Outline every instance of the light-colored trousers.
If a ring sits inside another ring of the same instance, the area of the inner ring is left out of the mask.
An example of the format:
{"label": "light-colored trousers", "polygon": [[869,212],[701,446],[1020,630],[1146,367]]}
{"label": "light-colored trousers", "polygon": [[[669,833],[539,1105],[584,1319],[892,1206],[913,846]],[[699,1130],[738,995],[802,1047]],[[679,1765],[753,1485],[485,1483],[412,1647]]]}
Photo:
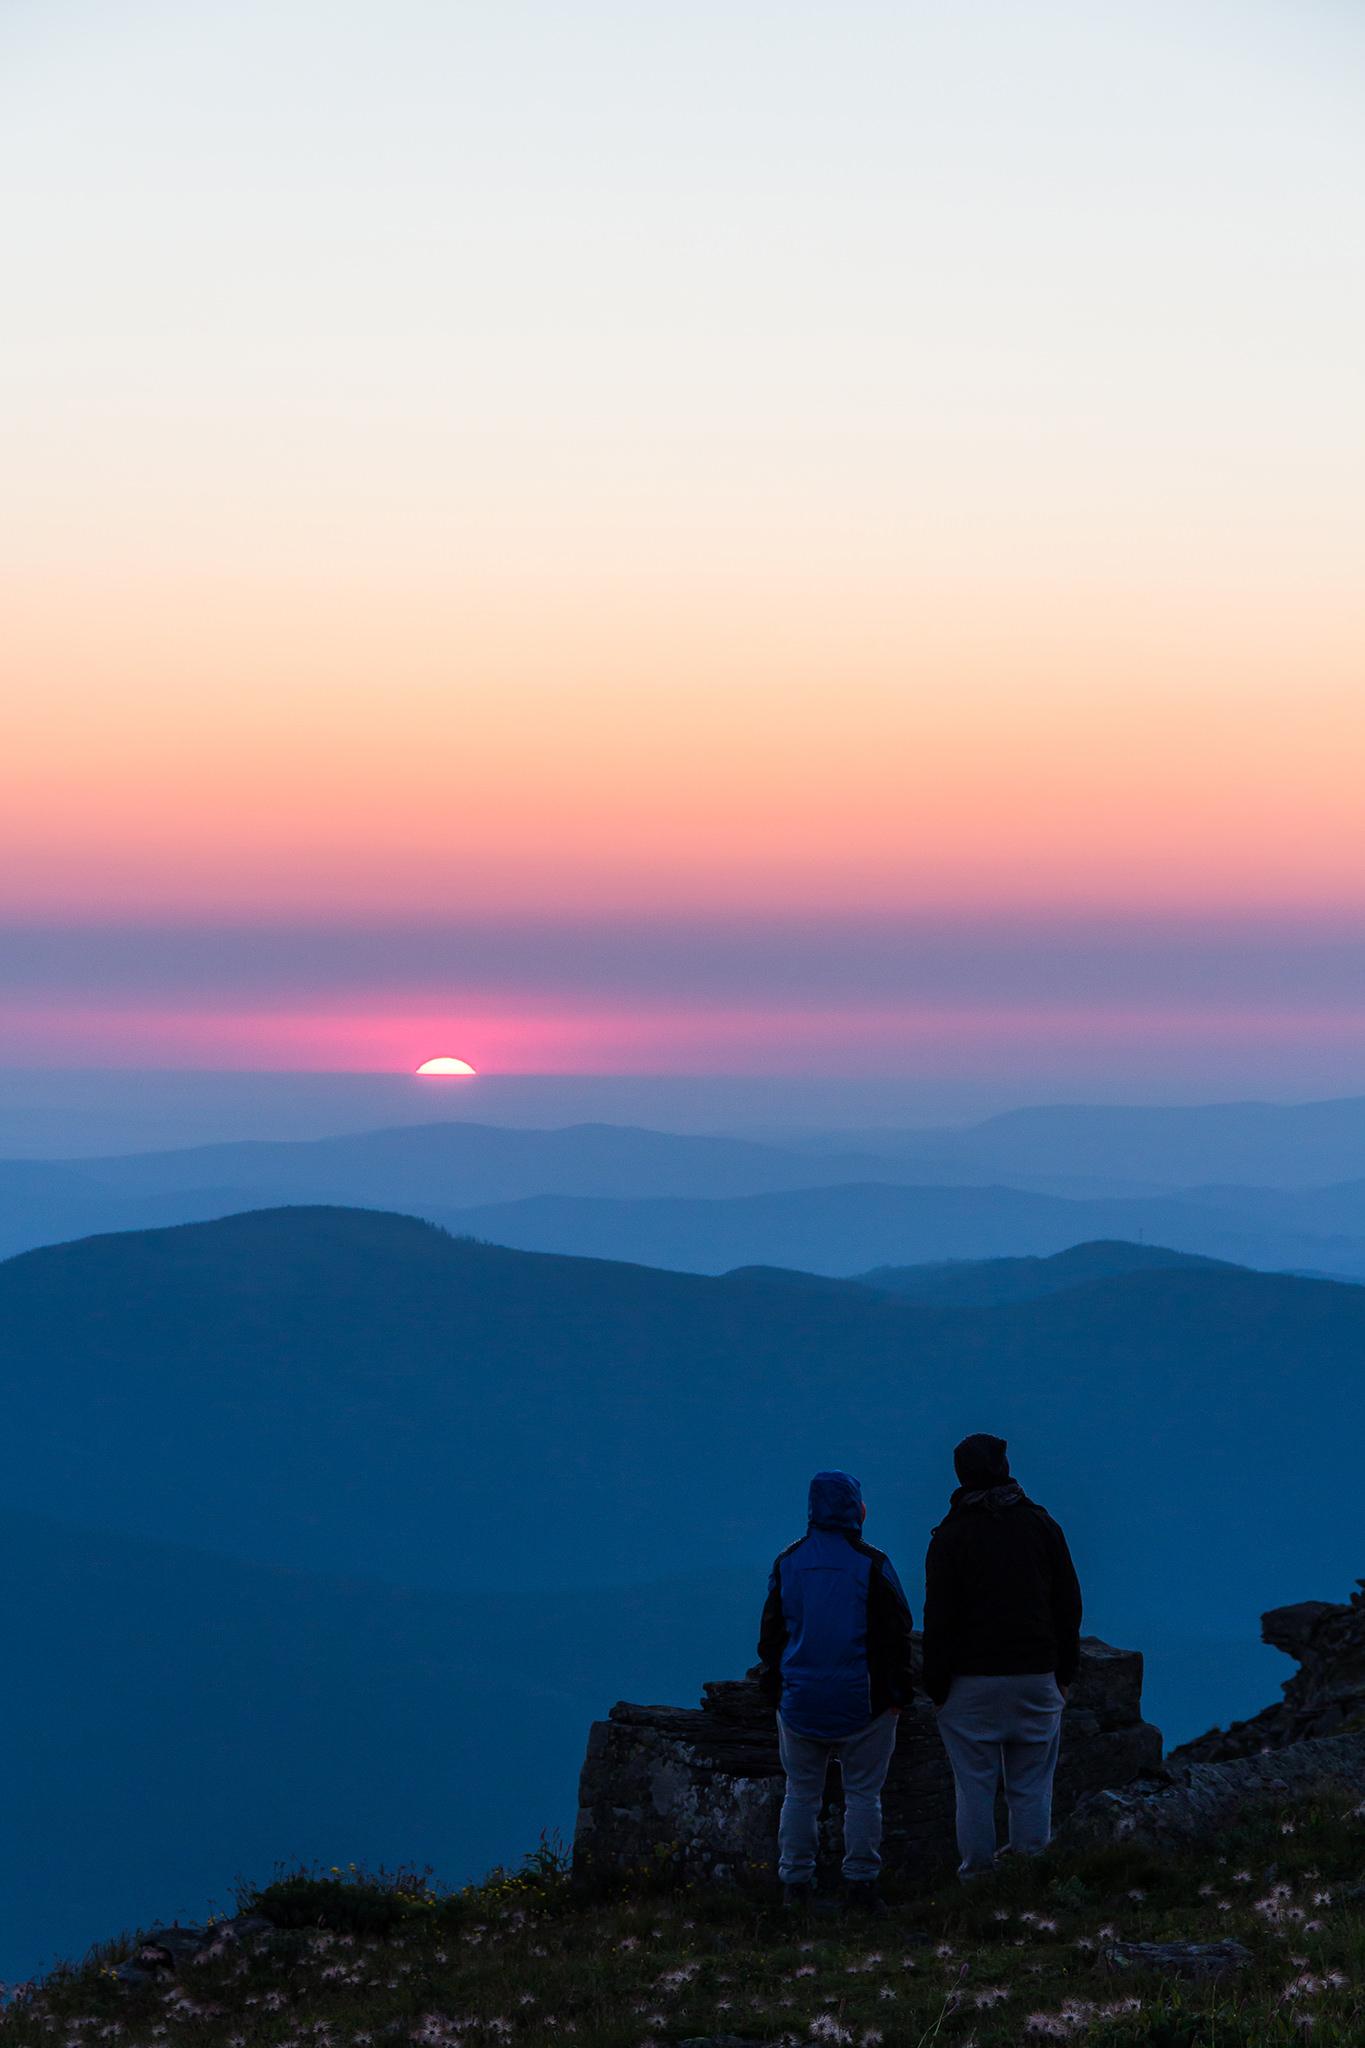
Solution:
{"label": "light-colored trousers", "polygon": [[1002,1779],[1009,1818],[1010,1849],[1035,1856],[1047,1848],[1051,1833],[1051,1802],[1064,1702],[1053,1673],[1001,1676],[954,1676],[947,1701],[938,1714],[938,1727],[953,1768],[956,1790],[956,1828],[962,1878],[982,1875],[993,1866],[997,1852],[994,1802]]}
{"label": "light-colored trousers", "polygon": [[881,1869],[882,1814],[880,1796],[895,1745],[898,1724],[895,1712],[889,1709],[850,1736],[834,1741],[815,1740],[789,1729],[778,1714],[779,1749],[787,1782],[779,1823],[779,1876],[784,1883],[808,1883],[815,1871],[818,1824],[829,1761],[837,1757],[841,1767],[845,1809],[843,1875],[849,1882],[875,1878]]}

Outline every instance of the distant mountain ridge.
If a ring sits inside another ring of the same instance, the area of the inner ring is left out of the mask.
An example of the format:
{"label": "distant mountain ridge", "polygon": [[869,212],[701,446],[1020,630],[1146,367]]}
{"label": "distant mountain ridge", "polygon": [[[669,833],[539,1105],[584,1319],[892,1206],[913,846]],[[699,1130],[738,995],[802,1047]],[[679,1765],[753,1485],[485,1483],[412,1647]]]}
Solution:
{"label": "distant mountain ridge", "polygon": [[395,1209],[424,1216],[549,1194],[618,1199],[666,1196],[710,1199],[874,1178],[892,1183],[915,1179],[917,1169],[880,1156],[838,1152],[816,1156],[737,1139],[661,1133],[627,1126],[591,1125],[536,1131],[459,1122],[440,1122],[330,1139],[270,1143],[254,1141],[73,1161],[0,1161],[0,1256],[80,1236],[209,1219],[254,1207],[327,1204]]}
{"label": "distant mountain ridge", "polygon": [[[836,1277],[855,1277],[874,1267],[1027,1256],[1047,1257],[1093,1239],[1149,1240],[1194,1255],[1270,1271],[1308,1270],[1344,1278],[1365,1277],[1365,1183],[1303,1195],[1221,1189],[1175,1197],[1075,1200],[1002,1186],[974,1187],[897,1186],[867,1182],[714,1200],[674,1198],[622,1201],[546,1195],[506,1204],[426,1212],[451,1230],[521,1249],[642,1263],[675,1270],[717,1274],[744,1265],[786,1266]],[[1319,1229],[1297,1227],[1305,1213]],[[1334,1207],[1342,1228],[1328,1230]]]}
{"label": "distant mountain ridge", "polygon": [[1044,1177],[1055,1187],[1062,1179],[1133,1182],[1168,1189],[1220,1183],[1300,1190],[1365,1178],[1365,1100],[1365,1095],[1296,1105],[1252,1101],[1174,1106],[1059,1104],[1009,1110],[970,1126],[896,1133],[895,1157],[916,1159],[930,1178],[937,1163],[1008,1181]]}
{"label": "distant mountain ridge", "polygon": [[[1172,1192],[1077,1194],[992,1179],[974,1159],[1012,1146],[1024,1181],[1052,1131],[1074,1166],[1095,1165],[1095,1118],[1141,1135],[1155,1119],[1203,1118],[1204,1112],[1022,1111],[967,1132],[936,1134],[957,1147],[954,1159],[927,1159],[792,1148],[602,1124],[536,1132],[452,1121],[325,1140],[233,1144],[84,1161],[0,1161],[0,1256],[97,1233],[207,1220],[253,1208],[326,1204],[400,1210],[509,1245],[713,1272],[766,1262],[845,1276],[877,1264],[908,1265],[955,1258],[1046,1256],[1095,1237],[1159,1240],[1184,1251],[1260,1267],[1365,1276],[1365,1178],[1322,1188],[1274,1189],[1213,1182]],[[1324,1152],[1323,1115],[1283,1112]],[[1355,1104],[1308,1106],[1345,1116],[1335,1151],[1349,1153]],[[1259,1105],[1208,1114],[1216,1131],[1245,1113],[1259,1129]],[[1108,1184],[1138,1152],[1115,1139],[1119,1154]]]}

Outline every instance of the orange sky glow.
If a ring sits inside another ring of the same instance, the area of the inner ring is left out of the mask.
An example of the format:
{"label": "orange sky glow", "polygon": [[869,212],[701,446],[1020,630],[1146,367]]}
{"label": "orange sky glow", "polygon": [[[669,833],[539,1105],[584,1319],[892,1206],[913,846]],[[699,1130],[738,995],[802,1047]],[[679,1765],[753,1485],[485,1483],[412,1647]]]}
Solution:
{"label": "orange sky glow", "polygon": [[11,595],[3,620],[13,673],[25,679],[0,760],[0,905],[11,915],[258,915],[836,907],[1343,908],[1364,904],[1365,626],[1290,601],[1159,606],[1159,628],[1132,589],[1066,612],[1002,592],[984,620],[963,588],[896,605],[896,591],[852,587],[841,604],[715,605],[701,626],[678,594],[649,620],[543,603],[529,621],[399,588],[370,609],[335,593],[240,607],[222,590],[164,607],[88,600],[73,622],[49,591]]}

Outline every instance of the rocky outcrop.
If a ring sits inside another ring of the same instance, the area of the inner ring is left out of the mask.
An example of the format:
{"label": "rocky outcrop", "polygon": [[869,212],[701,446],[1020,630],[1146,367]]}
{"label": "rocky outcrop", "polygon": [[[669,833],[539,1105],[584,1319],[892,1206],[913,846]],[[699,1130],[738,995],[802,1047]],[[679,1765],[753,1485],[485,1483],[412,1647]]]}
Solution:
{"label": "rocky outcrop", "polygon": [[1365,1793],[1365,1733],[1295,1743],[1282,1750],[1216,1763],[1187,1763],[1121,1788],[1103,1788],[1079,1802],[1056,1832],[1060,1847],[1075,1849],[1132,1841],[1154,1853],[1186,1848],[1191,1842],[1211,1837],[1250,1806],[1312,1794],[1327,1786],[1349,1793]]}
{"label": "rocky outcrop", "polygon": [[[574,1872],[579,1882],[648,1870],[673,1872],[689,1880],[749,1884],[772,1882],[776,1871],[776,1829],[783,1788],[774,1717],[751,1672],[745,1680],[707,1684],[698,1709],[619,1704],[591,1730],[580,1783],[580,1807],[574,1845]],[[1063,1819],[1086,1796],[1161,1767],[1161,1736],[1141,1717],[1142,1656],[1087,1637],[1083,1642],[1081,1667],[1064,1715],[1053,1811]],[[929,1703],[921,1698],[900,1717],[896,1749],[883,1796],[885,1859],[891,1868],[931,1870],[955,1859],[953,1779]],[[821,1821],[821,1863],[828,1876],[838,1869],[843,1813],[836,1765],[831,1767]]]}
{"label": "rocky outcrop", "polygon": [[1225,1762],[1280,1750],[1309,1739],[1333,1736],[1365,1728],[1365,1580],[1356,1581],[1358,1589],[1345,1604],[1309,1601],[1268,1611],[1262,1617],[1262,1640],[1295,1660],[1300,1668],[1282,1687],[1284,1698],[1247,1721],[1233,1721],[1226,1730],[1217,1728],[1171,1752],[1169,1762],[1177,1765]]}

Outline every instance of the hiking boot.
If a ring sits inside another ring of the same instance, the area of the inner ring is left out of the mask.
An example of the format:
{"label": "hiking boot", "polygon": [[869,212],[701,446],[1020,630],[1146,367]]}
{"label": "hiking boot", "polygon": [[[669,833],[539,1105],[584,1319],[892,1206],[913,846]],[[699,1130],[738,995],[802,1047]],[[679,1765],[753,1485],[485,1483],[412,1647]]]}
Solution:
{"label": "hiking boot", "polygon": [[811,1880],[783,1884],[782,1903],[784,1907],[802,1909],[807,1909],[813,1904],[814,1888]]}
{"label": "hiking boot", "polygon": [[847,1911],[858,1912],[877,1917],[886,1915],[888,1908],[877,1892],[876,1880],[849,1880],[845,1886],[845,1907]]}

